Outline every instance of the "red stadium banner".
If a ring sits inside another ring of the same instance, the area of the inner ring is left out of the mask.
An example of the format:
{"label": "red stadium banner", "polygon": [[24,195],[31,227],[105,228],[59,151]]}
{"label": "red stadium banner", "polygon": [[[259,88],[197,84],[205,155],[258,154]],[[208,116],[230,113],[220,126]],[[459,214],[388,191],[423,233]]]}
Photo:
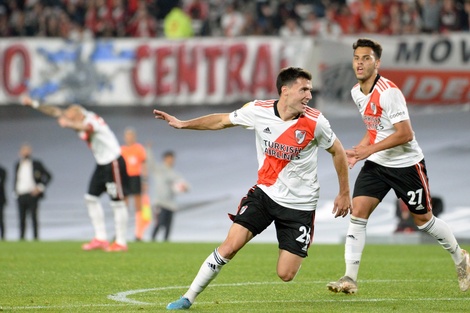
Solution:
{"label": "red stadium banner", "polygon": [[102,40],[89,42],[74,42],[55,39],[30,39],[26,40],[6,39],[0,43],[0,62],[3,76],[0,85],[0,103],[16,103],[20,94],[28,92],[32,96],[52,104],[76,102],[84,104],[113,105],[140,105],[219,104],[256,98],[278,97],[275,82],[277,72],[283,67],[288,65],[304,67],[313,71],[312,53],[313,41],[300,38],[290,40],[268,37],[250,37],[237,39],[211,38],[196,38],[188,40],[154,40],[131,39]]}
{"label": "red stadium banner", "polygon": [[[356,81],[351,67],[352,55],[352,44],[359,37],[345,36],[335,40],[314,39],[313,37],[297,38],[253,37],[235,38],[195,38],[187,40],[143,39],[122,39],[75,42],[56,39],[3,39],[0,43],[0,64],[2,72],[0,80],[0,104],[18,103],[19,96],[24,93],[52,104],[77,103],[99,105],[216,105],[262,98],[276,98],[275,76],[281,68],[287,66],[301,66],[312,72],[314,89],[320,90],[325,101],[350,102],[350,90]],[[454,33],[447,35],[382,36],[365,35],[380,42],[384,49],[379,73],[395,82],[402,90],[410,104],[429,105],[461,104],[470,103],[470,44],[468,33]]]}

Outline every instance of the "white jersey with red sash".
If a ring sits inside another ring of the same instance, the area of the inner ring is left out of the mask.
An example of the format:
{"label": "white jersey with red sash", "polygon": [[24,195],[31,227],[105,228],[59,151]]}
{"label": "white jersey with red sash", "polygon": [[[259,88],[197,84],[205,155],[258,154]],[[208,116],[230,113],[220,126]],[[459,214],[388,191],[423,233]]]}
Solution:
{"label": "white jersey with red sash", "polygon": [[273,200],[284,207],[308,211],[315,210],[319,195],[319,183],[317,177],[317,155],[318,147],[329,149],[337,138],[332,130],[328,121],[319,110],[308,107],[305,113],[293,120],[283,121],[276,113],[277,100],[256,100],[248,103],[243,107],[231,113],[230,118],[233,124],[243,126],[248,129],[254,129],[256,133],[256,144],[258,165],[258,178],[257,185]]}
{"label": "white jersey with red sash", "polygon": [[81,131],[78,133],[80,138],[87,142],[92,151],[92,152],[97,164],[102,165],[108,164],[120,157],[121,153],[120,145],[116,137],[104,120],[99,116],[94,113],[89,111],[85,111],[85,118],[83,122],[88,128],[86,131]]}
{"label": "white jersey with red sash", "polygon": [[[351,90],[352,97],[360,112],[370,137],[370,144],[374,144],[383,140],[395,132],[393,124],[409,119],[405,98],[399,88],[392,82],[384,77],[378,76],[372,90],[368,95],[364,95],[357,83]],[[406,167],[414,165],[424,158],[422,151],[417,142],[414,136],[410,142],[388,149],[380,151],[369,156],[368,160],[387,167]]]}

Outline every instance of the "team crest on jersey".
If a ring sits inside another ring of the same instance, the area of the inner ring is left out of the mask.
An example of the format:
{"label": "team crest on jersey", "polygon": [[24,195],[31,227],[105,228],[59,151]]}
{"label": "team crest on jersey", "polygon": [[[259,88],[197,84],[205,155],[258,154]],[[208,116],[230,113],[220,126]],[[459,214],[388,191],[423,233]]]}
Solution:
{"label": "team crest on jersey", "polygon": [[296,141],[299,145],[300,144],[305,140],[306,135],[306,131],[304,130],[295,130],[295,135]]}
{"label": "team crest on jersey", "polygon": [[372,101],[370,106],[375,116],[377,113],[377,107],[375,103],[373,102]]}

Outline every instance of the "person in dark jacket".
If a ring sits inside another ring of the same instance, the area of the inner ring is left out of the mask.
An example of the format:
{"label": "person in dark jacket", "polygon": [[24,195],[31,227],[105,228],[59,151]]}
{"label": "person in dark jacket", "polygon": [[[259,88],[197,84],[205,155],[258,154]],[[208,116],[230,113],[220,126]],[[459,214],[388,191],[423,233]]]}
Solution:
{"label": "person in dark jacket", "polygon": [[17,199],[19,213],[20,229],[20,240],[25,240],[26,222],[26,216],[30,215],[32,220],[33,228],[33,235],[35,240],[39,240],[38,227],[38,204],[40,199],[44,197],[44,192],[52,177],[50,173],[40,161],[32,158],[32,147],[28,144],[23,144],[20,149],[19,154],[20,159],[15,166],[14,189]]}
{"label": "person in dark jacket", "polygon": [[6,196],[5,189],[7,174],[6,170],[1,166],[0,167],[0,238],[1,240],[5,240],[5,234],[4,213],[4,207],[7,201]]}

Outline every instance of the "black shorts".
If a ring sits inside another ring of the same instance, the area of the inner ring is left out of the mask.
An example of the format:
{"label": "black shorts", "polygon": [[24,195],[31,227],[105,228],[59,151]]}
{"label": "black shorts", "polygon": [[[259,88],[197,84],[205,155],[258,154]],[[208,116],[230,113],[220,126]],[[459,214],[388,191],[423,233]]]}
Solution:
{"label": "black shorts", "polygon": [[402,199],[412,213],[417,214],[425,214],[432,209],[431,199],[426,168],[424,159],[413,166],[402,168],[397,168],[385,167],[370,161],[365,162],[355,182],[353,197],[362,196],[367,196],[376,198],[381,201],[392,188],[397,197]]}
{"label": "black shorts", "polygon": [[142,191],[142,189],[141,176],[129,176],[129,188],[127,196],[128,195],[141,195]]}
{"label": "black shorts", "polygon": [[102,165],[97,165],[89,183],[88,194],[99,197],[103,192],[107,192],[110,197],[113,201],[123,200],[128,193],[129,189],[129,177],[127,173],[125,161],[122,156],[116,160],[108,164]]}
{"label": "black shorts", "polygon": [[258,187],[254,185],[241,201],[238,209],[237,214],[234,218],[234,222],[243,226],[249,230],[255,236],[259,234],[263,231],[274,221],[275,226],[280,249],[285,250],[301,257],[306,257],[308,249],[313,238],[313,231],[315,211],[304,211],[283,207],[275,202]]}

